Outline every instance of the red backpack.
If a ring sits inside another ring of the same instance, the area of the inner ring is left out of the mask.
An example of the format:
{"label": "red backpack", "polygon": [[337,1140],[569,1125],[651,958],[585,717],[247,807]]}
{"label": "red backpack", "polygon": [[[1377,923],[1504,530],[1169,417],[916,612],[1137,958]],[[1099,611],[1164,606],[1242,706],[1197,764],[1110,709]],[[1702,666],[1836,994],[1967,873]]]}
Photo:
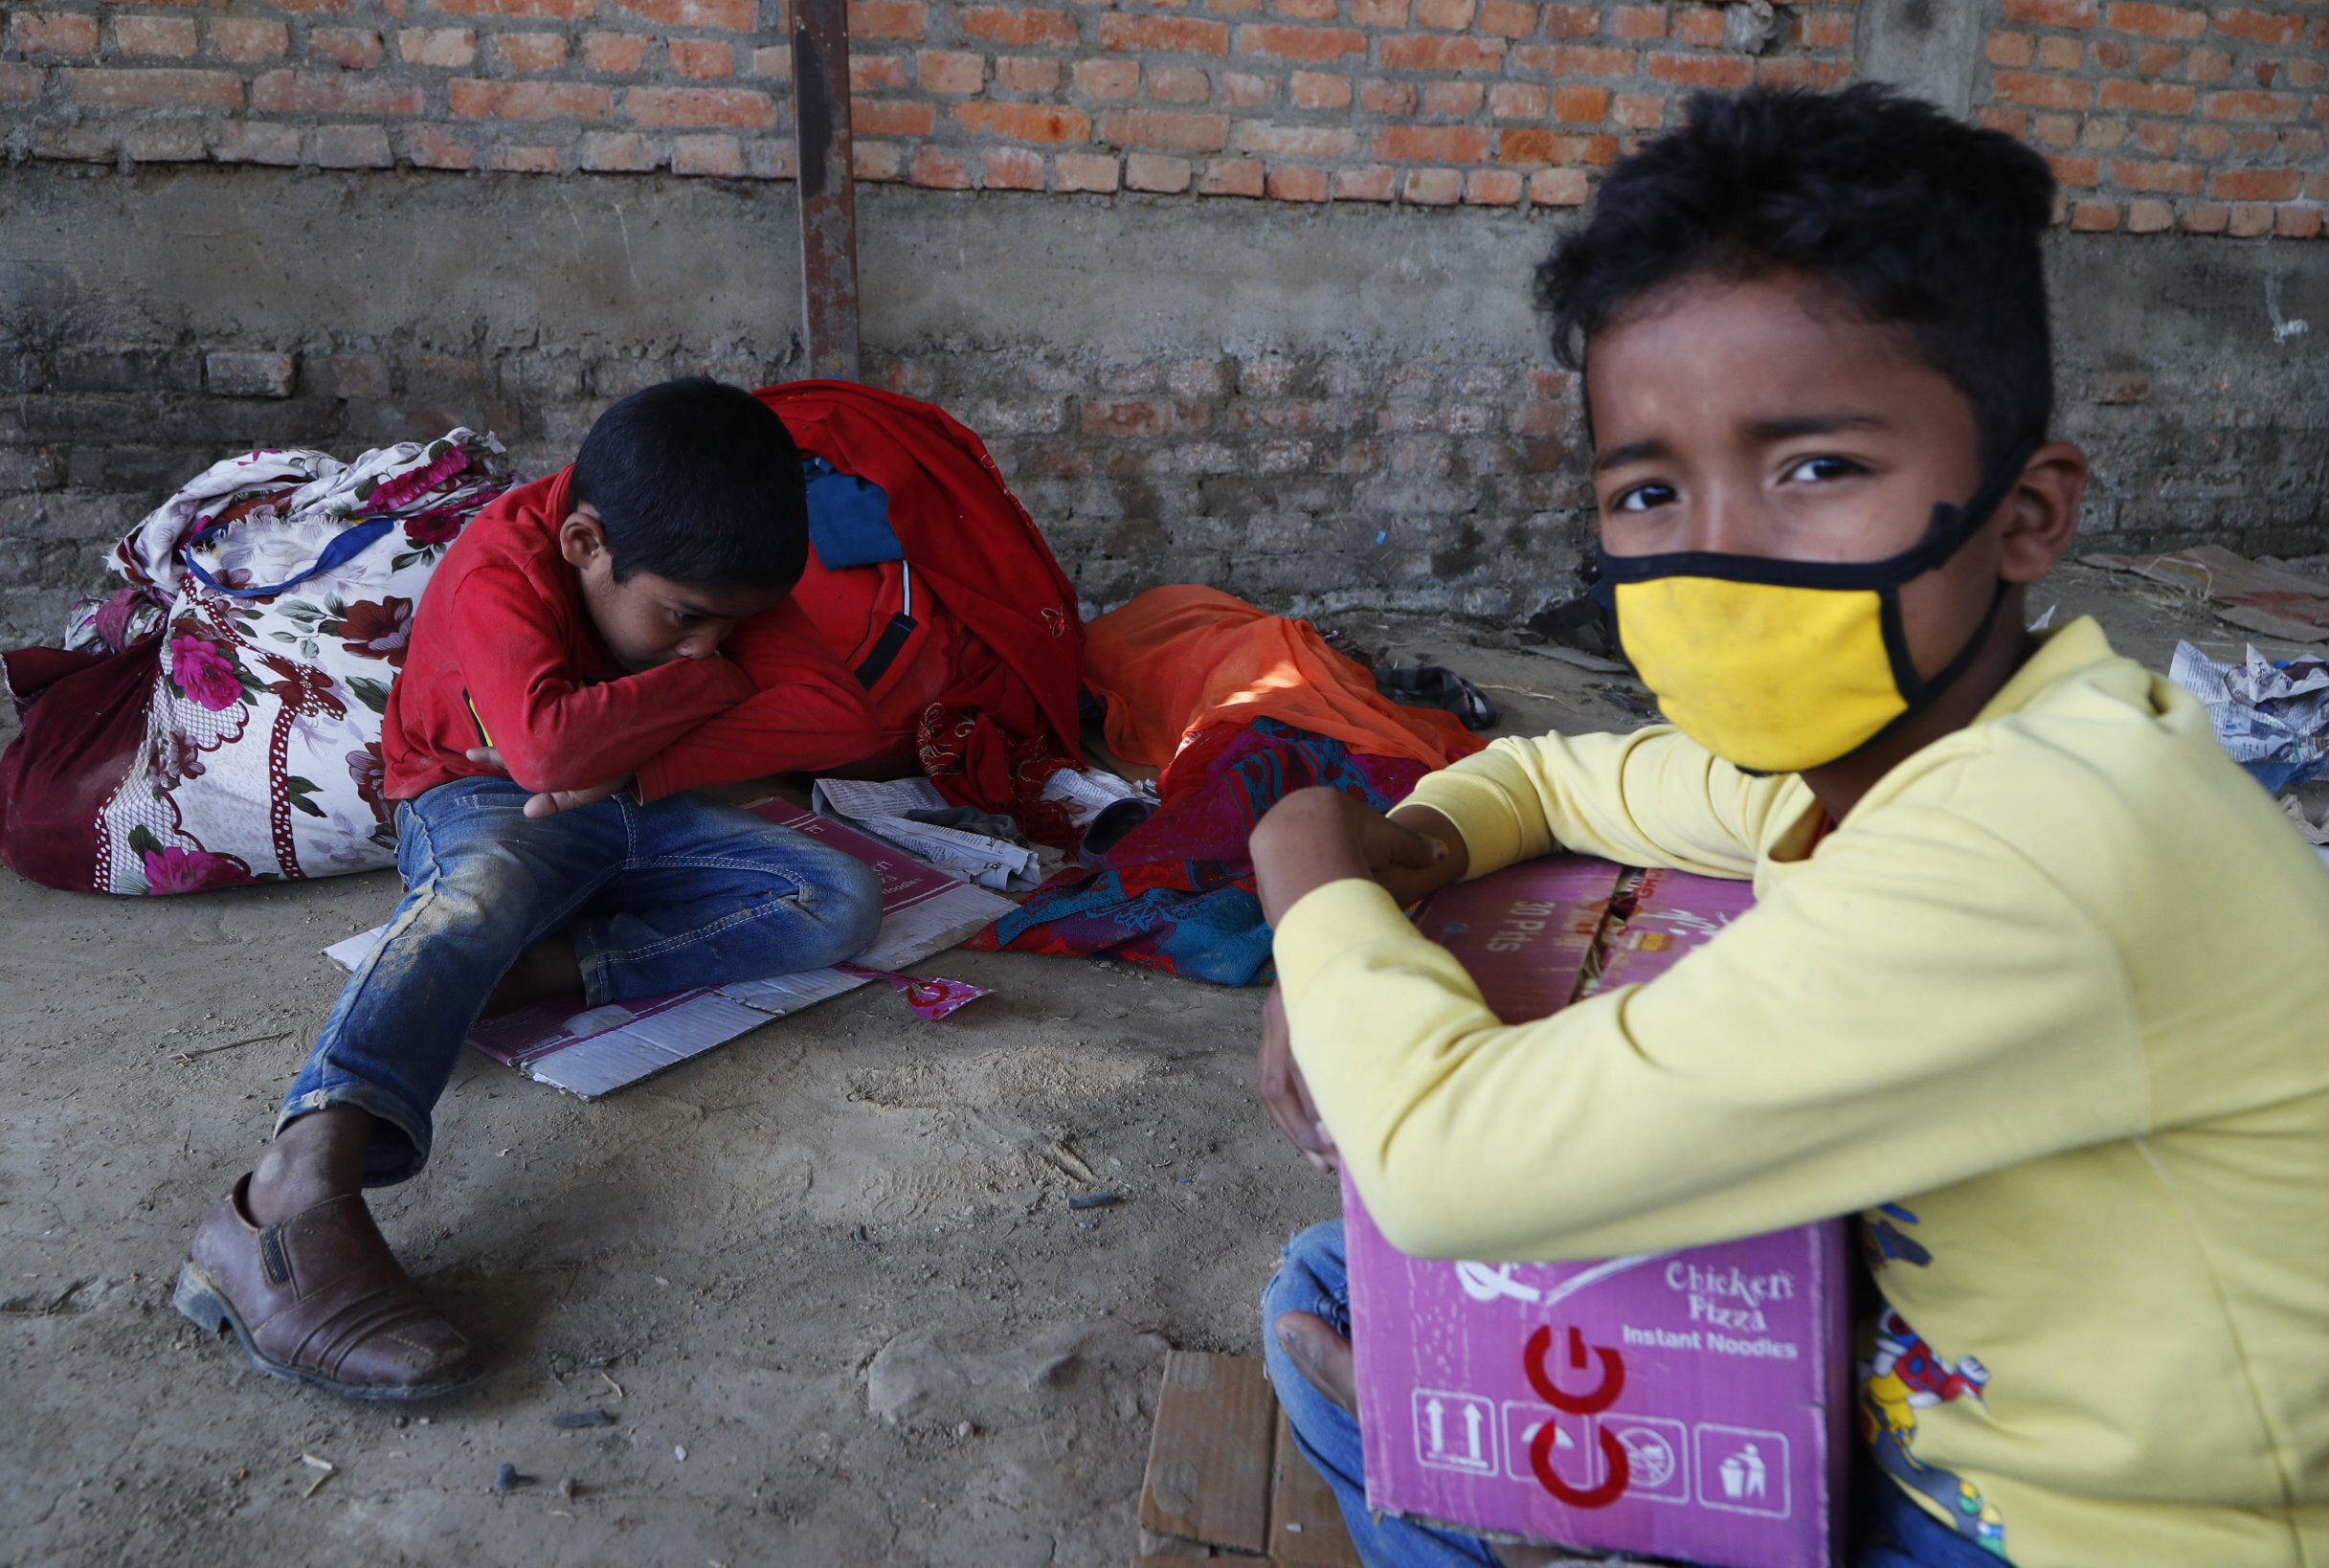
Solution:
{"label": "red backpack", "polygon": [[829,569],[814,550],[795,596],[866,686],[884,736],[877,761],[927,773],[950,801],[1016,817],[1038,839],[1074,840],[1062,810],[1040,800],[1043,781],[1061,766],[1082,767],[1077,699],[1082,678],[1084,634],[1072,586],[975,435],[933,405],[841,380],[809,380],[762,389],[756,395],[780,415],[803,453],[881,487],[904,559]]}

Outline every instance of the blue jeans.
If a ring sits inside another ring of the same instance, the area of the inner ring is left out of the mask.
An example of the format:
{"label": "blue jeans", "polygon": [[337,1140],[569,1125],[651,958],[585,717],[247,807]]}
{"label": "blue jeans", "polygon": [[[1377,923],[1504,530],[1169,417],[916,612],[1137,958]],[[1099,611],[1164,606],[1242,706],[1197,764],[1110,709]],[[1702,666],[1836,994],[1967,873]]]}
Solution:
{"label": "blue jeans", "polygon": [[683,793],[642,806],[627,795],[541,819],[523,816],[528,792],[504,777],[471,777],[437,787],[397,807],[398,869],[407,888],[381,941],[353,973],[286,1098],[277,1127],[335,1104],[359,1106],[374,1118],[364,1164],[367,1186],[394,1184],[419,1172],[432,1147],[431,1111],[486,999],[518,957],[536,942],[563,930],[571,935],[589,1005],[821,967],[847,959],[870,944],[882,921],[879,876],[854,857],[744,811]]}
{"label": "blue jeans", "polygon": [[[1291,1239],[1263,1297],[1263,1337],[1266,1368],[1298,1445],[1332,1490],[1362,1561],[1370,1568],[1495,1568],[1499,1560],[1488,1544],[1471,1536],[1415,1524],[1395,1515],[1374,1516],[1366,1502],[1360,1430],[1355,1419],[1310,1384],[1277,1341],[1273,1325],[1281,1312],[1309,1310],[1349,1333],[1349,1289],[1343,1225],[1336,1220],[1313,1226]],[[1930,1515],[1863,1456],[1854,1472],[1852,1546],[1847,1560],[1855,1568],[2011,1568],[2004,1560],[1957,1534]]]}

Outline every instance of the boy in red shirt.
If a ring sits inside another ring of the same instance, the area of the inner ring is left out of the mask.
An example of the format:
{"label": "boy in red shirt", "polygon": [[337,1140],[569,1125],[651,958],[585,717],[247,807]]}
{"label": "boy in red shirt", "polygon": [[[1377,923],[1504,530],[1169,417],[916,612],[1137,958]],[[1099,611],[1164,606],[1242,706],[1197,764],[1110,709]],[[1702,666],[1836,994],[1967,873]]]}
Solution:
{"label": "boy in red shirt", "polygon": [[882,921],[879,879],[855,858],[686,791],[781,771],[819,771],[864,756],[877,738],[864,695],[790,594],[804,569],[808,541],[803,460],[778,416],[745,392],[698,377],[643,390],[605,413],[567,472],[511,492],[475,518],[430,582],[385,716],[384,753],[406,890],[381,943],[355,971],[285,1100],[270,1154],[213,1208],[197,1232],[175,1296],[178,1310],[213,1333],[230,1329],[260,1369],[354,1398],[399,1400],[449,1392],[474,1376],[467,1341],[405,1276],[371,1221],[360,1189],[407,1180],[426,1162],[435,1106],[474,1019],[545,995],[580,991],[589,1004],[832,965],[865,948]]}

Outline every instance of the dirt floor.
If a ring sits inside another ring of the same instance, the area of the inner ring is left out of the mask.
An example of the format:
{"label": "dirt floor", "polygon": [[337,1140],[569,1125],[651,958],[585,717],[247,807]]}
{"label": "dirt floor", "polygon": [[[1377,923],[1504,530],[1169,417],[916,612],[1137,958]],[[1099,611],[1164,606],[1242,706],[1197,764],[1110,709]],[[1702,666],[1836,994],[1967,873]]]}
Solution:
{"label": "dirt floor", "polygon": [[[390,873],[146,902],[61,894],[0,876],[0,1563],[818,1565],[1121,1565],[1130,1558],[1159,1359],[1166,1346],[1257,1353],[1256,1297],[1288,1231],[1335,1213],[1335,1190],[1276,1138],[1250,1089],[1261,993],[1154,978],[1104,962],[952,952],[920,967],[996,988],[949,1021],[924,1024],[877,986],[767,1026],[640,1086],[588,1104],[471,1056],[440,1108],[436,1160],[375,1206],[399,1255],[485,1348],[491,1373],[476,1396],[425,1412],[360,1406],[267,1379],[168,1310],[169,1288],[192,1226],[265,1142],[277,1100],[340,987],[323,946],[382,920],[397,893]],[[1632,728],[1643,716],[1637,688],[1516,645],[1506,631],[1446,620],[1329,616],[1356,644],[1445,663],[1489,685],[1512,731]],[[2162,669],[2179,634],[2228,658],[2246,638],[2169,590],[2069,567],[2040,587],[2031,608],[2098,615],[2123,649]],[[1117,1208],[1070,1211],[1069,1196],[1104,1188],[1123,1197]],[[613,1425],[562,1430],[553,1417],[603,1410]],[[539,1480],[497,1493],[503,1465]]]}

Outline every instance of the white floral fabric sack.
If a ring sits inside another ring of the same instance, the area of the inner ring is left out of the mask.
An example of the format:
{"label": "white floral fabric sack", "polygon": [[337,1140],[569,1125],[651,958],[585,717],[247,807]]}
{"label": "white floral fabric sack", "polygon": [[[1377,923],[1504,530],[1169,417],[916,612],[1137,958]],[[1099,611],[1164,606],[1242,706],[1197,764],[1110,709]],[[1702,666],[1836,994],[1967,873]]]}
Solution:
{"label": "white floral fabric sack", "polygon": [[117,547],[111,565],[132,586],[109,600],[85,600],[71,618],[66,647],[119,650],[155,634],[163,640],[147,707],[146,745],[100,812],[90,886],[104,892],[163,895],[274,879],[298,879],[375,869],[394,862],[392,805],[382,797],[381,716],[405,654],[414,611],[435,566],[472,516],[512,483],[498,439],[457,427],[440,439],[372,450],[349,464],[309,450],[259,451],[216,463],[154,512]]}

